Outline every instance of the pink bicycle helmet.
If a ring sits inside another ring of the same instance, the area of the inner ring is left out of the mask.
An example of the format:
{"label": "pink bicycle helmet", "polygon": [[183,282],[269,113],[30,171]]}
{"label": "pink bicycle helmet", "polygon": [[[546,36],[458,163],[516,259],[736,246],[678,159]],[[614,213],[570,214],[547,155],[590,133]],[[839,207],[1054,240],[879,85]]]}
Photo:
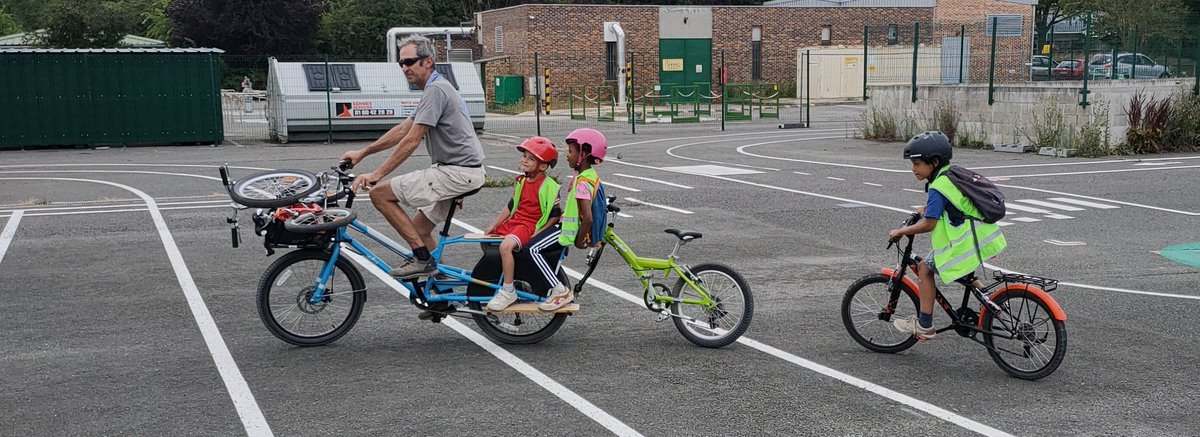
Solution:
{"label": "pink bicycle helmet", "polygon": [[607,141],[604,135],[600,132],[594,129],[588,128],[581,128],[573,131],[567,136],[566,140],[573,140],[580,145],[582,154],[581,158],[588,156],[596,157],[600,162],[605,159],[607,148]]}

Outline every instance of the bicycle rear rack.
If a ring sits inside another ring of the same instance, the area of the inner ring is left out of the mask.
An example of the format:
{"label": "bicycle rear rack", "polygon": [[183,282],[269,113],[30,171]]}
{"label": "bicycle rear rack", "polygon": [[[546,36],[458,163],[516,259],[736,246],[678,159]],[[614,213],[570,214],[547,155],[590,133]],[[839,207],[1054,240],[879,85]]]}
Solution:
{"label": "bicycle rear rack", "polygon": [[1004,273],[997,270],[993,276],[998,281],[1002,281],[1008,283],[1023,283],[1037,286],[1047,293],[1056,289],[1058,284],[1058,280],[1030,275],[1011,273]]}

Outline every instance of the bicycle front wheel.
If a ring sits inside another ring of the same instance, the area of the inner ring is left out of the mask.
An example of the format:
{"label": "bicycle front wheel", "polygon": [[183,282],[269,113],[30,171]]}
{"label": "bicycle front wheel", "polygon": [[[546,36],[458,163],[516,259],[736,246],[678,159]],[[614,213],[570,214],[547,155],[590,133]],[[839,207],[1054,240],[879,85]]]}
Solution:
{"label": "bicycle front wheel", "polygon": [[284,222],[284,228],[289,231],[299,233],[313,233],[331,230],[348,225],[357,218],[357,212],[353,210],[342,208],[325,208],[322,212],[316,213],[303,213]]}
{"label": "bicycle front wheel", "polygon": [[843,323],[849,334],[856,342],[870,350],[883,353],[895,353],[908,349],[918,341],[914,336],[898,331],[893,325],[892,320],[916,316],[919,303],[916,290],[912,290],[903,281],[895,285],[901,287],[901,294],[895,302],[889,302],[891,291],[889,287],[890,278],[886,275],[878,274],[861,278],[849,287],[843,298],[841,309]]}
{"label": "bicycle front wheel", "polygon": [[1054,372],[1065,357],[1067,340],[1064,322],[1053,318],[1046,302],[1036,295],[1023,290],[1014,290],[1003,293],[993,301],[1004,310],[987,312],[983,320],[983,338],[991,357],[1005,372],[1014,377],[1027,380],[1035,380],[1043,378]]}
{"label": "bicycle front wheel", "polygon": [[346,334],[354,325],[362,312],[366,297],[364,281],[357,269],[344,258],[337,259],[333,273],[325,285],[323,296],[316,302],[312,301],[320,273],[329,259],[329,254],[320,250],[300,250],[287,253],[278,259],[267,269],[260,281],[257,293],[257,304],[260,318],[268,330],[278,338],[288,343],[299,346],[316,346],[329,344]]}
{"label": "bicycle front wheel", "polygon": [[[497,341],[508,344],[532,344],[545,340],[554,334],[566,321],[568,314],[535,312],[533,313],[493,313],[489,315],[472,314],[473,319],[484,334]],[[557,273],[558,280],[570,290],[569,279],[561,269]],[[469,308],[476,311],[483,311],[487,302],[469,302]]]}
{"label": "bicycle front wheel", "polygon": [[270,208],[290,205],[318,190],[320,186],[317,176],[309,172],[301,170],[271,170],[250,175],[239,180],[235,183],[230,191],[231,198],[239,204],[251,207]]}
{"label": "bicycle front wheel", "polygon": [[735,341],[747,330],[753,315],[754,300],[749,286],[741,275],[730,267],[722,264],[702,264],[690,268],[695,279],[694,283],[716,304],[711,308],[706,308],[702,305],[681,303],[677,300],[703,300],[701,294],[691,287],[681,278],[677,280],[669,295],[678,301],[671,304],[670,310],[674,324],[684,337],[695,344],[703,347],[716,348],[725,346]]}

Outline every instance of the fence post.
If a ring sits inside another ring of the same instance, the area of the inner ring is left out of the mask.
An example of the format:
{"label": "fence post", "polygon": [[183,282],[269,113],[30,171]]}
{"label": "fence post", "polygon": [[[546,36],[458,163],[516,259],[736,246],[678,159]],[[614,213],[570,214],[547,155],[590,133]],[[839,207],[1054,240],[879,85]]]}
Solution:
{"label": "fence post", "polygon": [[867,67],[869,37],[869,26],[864,25],[864,34],[863,43],[864,43],[862,64],[863,70],[863,101],[868,100],[868,71]]}
{"label": "fence post", "polygon": [[[628,114],[630,121],[632,134],[636,134],[636,115],[634,97],[634,71],[633,67],[634,63],[634,54],[631,50],[628,54],[628,59],[626,63],[626,87],[628,96],[626,98],[628,105]],[[709,91],[711,94],[711,89]]]}
{"label": "fence post", "polygon": [[330,75],[330,70],[328,56],[325,56],[324,62],[326,89],[327,126],[327,144],[332,144],[332,108],[331,97],[332,81]]}
{"label": "fence post", "polygon": [[917,72],[918,58],[919,36],[919,22],[914,23],[913,55],[912,70],[911,93],[911,100],[913,103],[917,102]]}
{"label": "fence post", "polygon": [[1049,80],[1055,80],[1054,73],[1053,69],[1057,66],[1054,63],[1054,49],[1055,35],[1054,26],[1051,26],[1049,32],[1049,50],[1047,54],[1050,61]]}
{"label": "fence post", "polygon": [[807,127],[811,127],[811,51],[806,49],[805,60],[805,98],[806,100],[804,109],[806,113],[805,118]]}
{"label": "fence post", "polygon": [[960,37],[959,63],[960,69],[959,73],[958,82],[960,84],[964,83],[965,61],[965,25],[961,25],[960,30],[959,39]]}
{"label": "fence post", "polygon": [[1196,54],[1193,60],[1193,79],[1194,77],[1193,95],[1200,95],[1200,76],[1197,76],[1198,71],[1197,66],[1200,62],[1200,32],[1198,35],[1196,46]]}
{"label": "fence post", "polygon": [[722,104],[721,131],[725,131],[725,120],[728,108],[726,83],[727,73],[724,52],[722,49],[721,54],[721,94]]}
{"label": "fence post", "polygon": [[[1134,48],[1133,63],[1131,69],[1131,76],[1132,80],[1137,78],[1136,68],[1138,65],[1138,56],[1140,49],[1140,31],[1139,26],[1135,25],[1134,34]],[[1117,62],[1114,58],[1114,68],[1118,67],[1117,66]]]}
{"label": "fence post", "polygon": [[988,99],[988,105],[990,106],[994,104],[994,84],[995,62],[996,57],[997,31],[998,17],[993,16],[992,21],[992,34],[990,56],[989,78]]}
{"label": "fence post", "polygon": [[534,68],[533,72],[535,89],[534,90],[535,96],[534,109],[536,124],[536,132],[537,136],[541,136],[541,125],[540,120],[542,101],[542,92],[543,86],[541,77],[539,74],[540,70],[538,52],[534,52]]}
{"label": "fence post", "polygon": [[1089,11],[1085,23],[1085,31],[1083,45],[1083,87],[1080,93],[1082,96],[1080,106],[1086,109],[1089,105],[1088,98],[1090,92],[1088,88],[1088,84],[1090,72],[1089,63],[1089,56],[1091,35],[1092,13]]}

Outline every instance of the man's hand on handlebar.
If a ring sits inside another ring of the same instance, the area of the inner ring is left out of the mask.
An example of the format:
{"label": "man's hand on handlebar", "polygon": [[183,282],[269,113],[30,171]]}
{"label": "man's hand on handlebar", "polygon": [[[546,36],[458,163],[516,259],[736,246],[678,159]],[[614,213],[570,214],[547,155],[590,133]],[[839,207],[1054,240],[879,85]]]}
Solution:
{"label": "man's hand on handlebar", "polygon": [[351,185],[352,191],[356,192],[363,191],[368,191],[380,181],[381,177],[374,172],[369,173],[358,176]]}
{"label": "man's hand on handlebar", "polygon": [[344,153],[338,161],[342,161],[349,160],[351,167],[358,164],[366,155],[363,151],[359,150],[352,150]]}

